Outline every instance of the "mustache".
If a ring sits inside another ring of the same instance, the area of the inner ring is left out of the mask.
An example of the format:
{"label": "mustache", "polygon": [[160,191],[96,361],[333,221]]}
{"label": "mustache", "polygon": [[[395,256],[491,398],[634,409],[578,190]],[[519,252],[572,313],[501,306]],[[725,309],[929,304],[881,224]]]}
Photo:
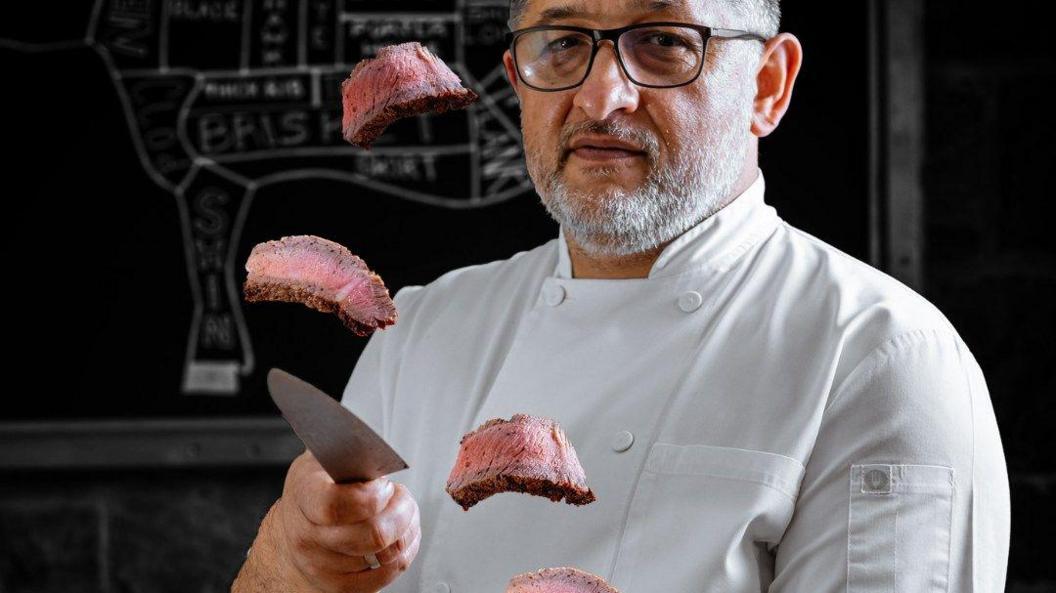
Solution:
{"label": "mustache", "polygon": [[563,127],[561,131],[559,144],[562,148],[560,162],[562,166],[569,156],[571,151],[569,147],[572,138],[585,133],[610,136],[616,139],[641,146],[650,162],[654,162],[659,149],[659,142],[655,136],[647,131],[632,127],[618,120],[607,120],[603,121],[589,120],[570,124]]}

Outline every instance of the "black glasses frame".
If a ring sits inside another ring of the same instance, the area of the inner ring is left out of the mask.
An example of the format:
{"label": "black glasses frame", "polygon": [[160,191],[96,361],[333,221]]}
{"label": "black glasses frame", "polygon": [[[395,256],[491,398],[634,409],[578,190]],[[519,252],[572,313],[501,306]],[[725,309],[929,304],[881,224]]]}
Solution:
{"label": "black glasses frame", "polygon": [[[705,60],[703,55],[694,77],[683,83],[671,85],[654,85],[642,83],[634,79],[626,67],[619,49],[619,39],[626,31],[652,26],[679,26],[693,29],[701,34],[705,53],[711,38],[734,39],[742,39],[766,41],[766,37],[746,31],[711,27],[689,23],[675,22],[645,22],[612,29],[596,29],[567,25],[539,25],[505,33],[505,38],[514,61],[518,79],[528,87],[543,92],[557,92],[574,88],[582,84],[589,75],[602,40],[611,40],[619,65],[629,80],[640,86],[650,88],[673,88],[687,85],[695,81],[702,71]],[[525,80],[520,70],[515,49],[516,41],[524,34],[541,30],[564,30],[583,33],[591,36],[593,43],[590,59],[582,79],[575,84],[554,89],[536,87]]]}

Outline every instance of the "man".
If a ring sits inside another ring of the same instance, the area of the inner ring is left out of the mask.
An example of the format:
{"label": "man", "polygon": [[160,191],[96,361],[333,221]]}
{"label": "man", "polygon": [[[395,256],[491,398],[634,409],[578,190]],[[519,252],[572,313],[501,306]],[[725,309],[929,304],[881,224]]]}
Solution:
{"label": "man", "polygon": [[[757,140],[774,131],[789,106],[802,52],[794,35],[778,33],[778,0],[515,0],[511,8],[512,50],[503,56],[507,74],[520,100],[527,165],[542,201],[560,226],[559,238],[503,261],[453,270],[425,286],[404,287],[395,296],[401,322],[370,339],[349,380],[342,402],[376,428],[412,465],[407,471],[362,485],[332,485],[310,454],[293,462],[282,497],[266,517],[234,590],[477,593],[501,592],[512,575],[545,567],[573,566],[599,575],[624,592],[1002,592],[1009,535],[1008,484],[1002,449],[986,385],[974,357],[942,314],[908,287],[783,222],[765,201]],[[580,508],[526,495],[500,494],[464,513],[443,490],[461,435],[489,419],[521,413],[552,417],[563,424],[599,500]],[[603,37],[593,31],[633,26]]]}

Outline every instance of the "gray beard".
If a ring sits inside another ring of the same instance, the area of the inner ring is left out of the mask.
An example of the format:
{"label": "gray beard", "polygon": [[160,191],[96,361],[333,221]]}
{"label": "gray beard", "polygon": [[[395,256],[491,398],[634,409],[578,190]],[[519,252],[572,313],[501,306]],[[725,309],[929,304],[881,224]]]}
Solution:
{"label": "gray beard", "polygon": [[[635,130],[628,130],[619,120],[585,122],[568,126],[562,133],[563,139],[584,131],[608,135],[643,145],[649,162],[649,172],[645,181],[638,187],[629,191],[620,187],[582,191],[569,187],[563,174],[567,153],[551,171],[538,171],[539,165],[545,162],[537,152],[529,150],[526,155],[528,168],[543,203],[550,215],[583,251],[594,256],[623,256],[646,252],[674,239],[716,212],[724,206],[741,174],[750,139],[746,128],[750,120],[751,96],[746,94],[750,89],[730,85],[722,89],[728,96],[716,102],[714,112],[705,114],[700,121],[713,123],[694,141],[684,142],[682,151],[674,156],[675,162],[662,167],[657,158],[658,141]],[[605,167],[594,167],[589,170],[603,184],[615,170]]]}
{"label": "gray beard", "polygon": [[646,180],[637,188],[631,191],[618,188],[601,193],[583,192],[570,188],[559,173],[550,176],[548,196],[543,202],[549,213],[582,250],[594,256],[622,256],[646,252],[672,240],[722,208],[739,176],[745,147],[722,146],[711,152],[695,148],[683,152],[673,166],[652,168]]}

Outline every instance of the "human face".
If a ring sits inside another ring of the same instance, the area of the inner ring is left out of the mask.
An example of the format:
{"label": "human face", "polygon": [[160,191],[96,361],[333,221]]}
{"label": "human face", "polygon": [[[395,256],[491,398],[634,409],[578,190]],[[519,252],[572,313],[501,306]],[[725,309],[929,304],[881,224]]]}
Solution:
{"label": "human face", "polygon": [[[504,58],[521,103],[521,121],[528,171],[547,210],[563,227],[566,235],[587,253],[600,256],[619,256],[646,252],[670,241],[720,208],[741,176],[752,138],[750,127],[759,44],[749,41],[710,41],[702,74],[693,83],[680,87],[661,89],[638,87],[624,76],[610,42],[602,42],[588,78],[579,87],[557,92],[540,92],[515,83],[516,75],[509,51]],[[613,28],[636,22],[677,21],[727,28],[739,28],[734,13],[719,1],[665,2],[663,7],[639,0],[531,0],[520,24],[521,28],[541,24],[566,24],[597,28]],[[635,148],[629,151],[572,147],[580,143],[589,143],[618,140]],[[557,13],[563,7],[575,9],[575,14]]]}

